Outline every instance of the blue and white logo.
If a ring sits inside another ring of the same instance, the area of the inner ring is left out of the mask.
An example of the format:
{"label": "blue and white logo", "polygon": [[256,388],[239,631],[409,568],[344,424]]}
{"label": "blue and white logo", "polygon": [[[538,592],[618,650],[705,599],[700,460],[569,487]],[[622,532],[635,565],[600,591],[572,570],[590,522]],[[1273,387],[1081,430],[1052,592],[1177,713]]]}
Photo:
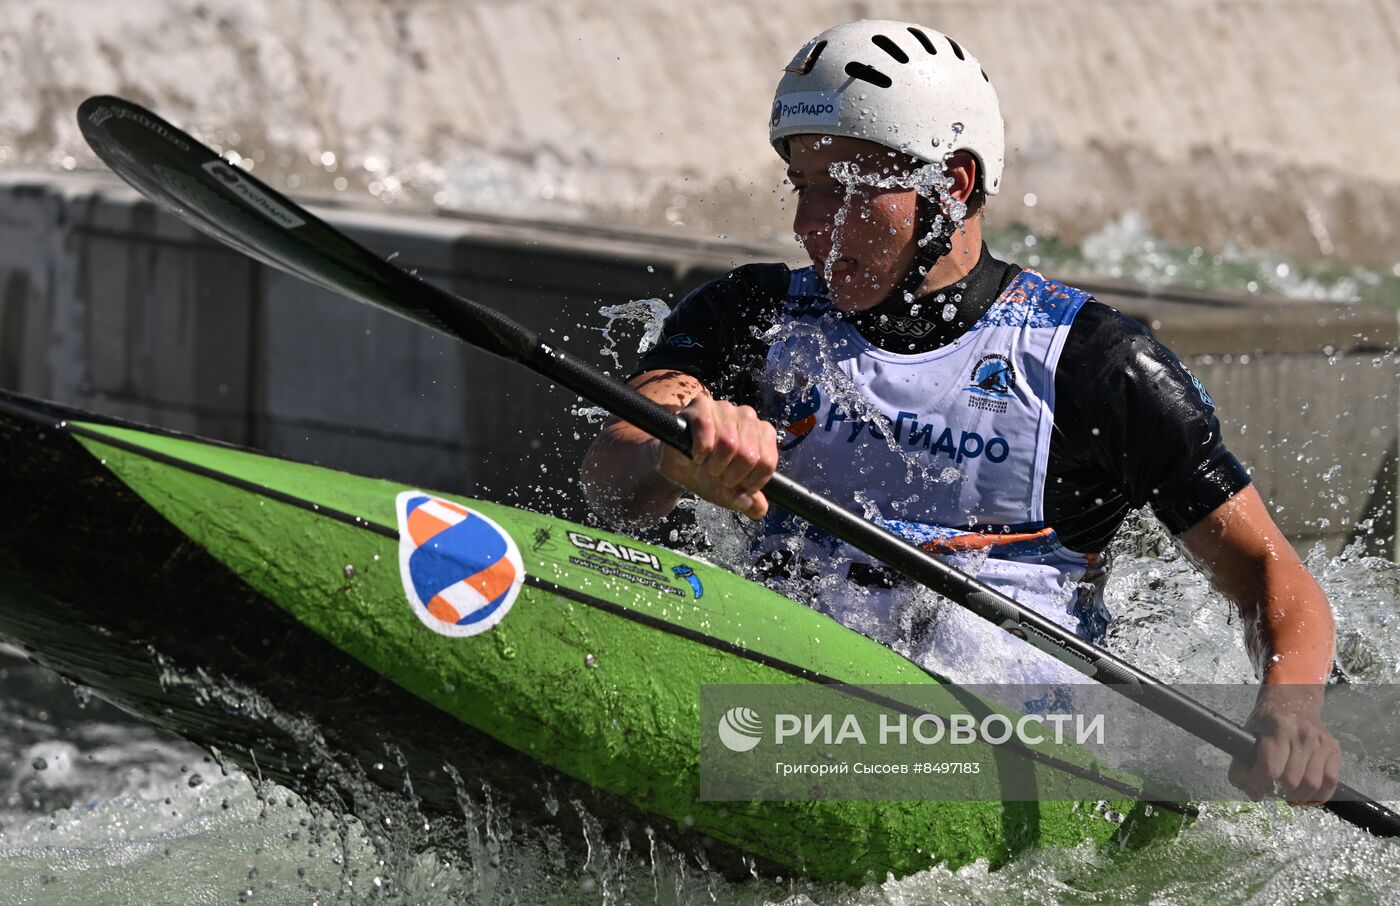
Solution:
{"label": "blue and white logo", "polygon": [[516,600],[526,575],[518,547],[509,534],[491,519],[461,504],[419,491],[400,492],[396,501],[400,539],[400,570],[404,591],[415,615],[428,629],[445,636],[471,636],[486,631],[501,621]]}
{"label": "blue and white logo", "polygon": [[1016,372],[1008,356],[994,353],[981,357],[973,369],[970,383],[966,389],[969,394],[968,404],[971,408],[995,414],[1004,413],[1008,410],[1016,379]]}
{"label": "blue and white logo", "polygon": [[974,367],[971,377],[971,383],[967,389],[973,392],[989,396],[1009,396],[1016,381],[1016,372],[1010,360],[1006,356],[994,353],[983,356]]}
{"label": "blue and white logo", "polygon": [[773,129],[799,126],[836,125],[840,122],[839,106],[842,98],[839,92],[813,91],[791,93],[775,99],[769,124]]}

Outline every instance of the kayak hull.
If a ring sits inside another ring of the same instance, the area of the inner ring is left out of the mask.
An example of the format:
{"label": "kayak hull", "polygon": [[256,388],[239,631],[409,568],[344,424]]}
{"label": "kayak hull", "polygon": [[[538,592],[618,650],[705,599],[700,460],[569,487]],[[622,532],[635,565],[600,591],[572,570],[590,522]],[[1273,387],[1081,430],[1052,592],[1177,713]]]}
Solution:
{"label": "kayak hull", "polygon": [[[549,804],[578,798],[591,813],[644,826],[715,861],[854,882],[980,859],[999,864],[1027,847],[1156,835],[1179,827],[1180,817],[1160,810],[1153,819],[1132,803],[1018,802],[705,802],[698,797],[699,687],[706,683],[937,683],[936,679],[884,648],[807,609],[701,561],[608,533],[483,501],[471,501],[107,420],[0,392],[0,497],[15,516],[0,531],[0,634],[55,669],[138,715],[257,769],[300,793],[342,806],[355,800],[329,765],[384,763],[387,742],[399,753],[425,812],[458,813],[461,778],[509,793],[518,820],[576,835],[578,816]],[[415,600],[415,556],[436,542],[419,537],[425,500],[443,518],[509,540],[470,581],[480,596]],[[1052,800],[1064,776],[1041,765],[1023,763]],[[178,677],[216,677],[220,701]],[[295,721],[269,719],[269,714],[305,715],[318,730],[311,741]],[[452,622],[473,605],[489,624],[486,628]],[[1130,815],[1122,825],[1101,815],[1114,810]],[[325,744],[327,758],[308,757],[308,748]],[[402,776],[374,778],[398,790]]]}

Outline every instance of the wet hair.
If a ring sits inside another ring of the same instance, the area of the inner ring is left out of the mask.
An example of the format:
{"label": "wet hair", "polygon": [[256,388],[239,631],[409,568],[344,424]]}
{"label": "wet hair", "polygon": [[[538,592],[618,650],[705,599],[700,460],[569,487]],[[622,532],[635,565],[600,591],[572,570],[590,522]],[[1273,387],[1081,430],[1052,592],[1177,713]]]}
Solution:
{"label": "wet hair", "polygon": [[979,167],[975,184],[967,200],[967,217],[980,216],[984,211],[988,196],[985,191],[980,165]]}

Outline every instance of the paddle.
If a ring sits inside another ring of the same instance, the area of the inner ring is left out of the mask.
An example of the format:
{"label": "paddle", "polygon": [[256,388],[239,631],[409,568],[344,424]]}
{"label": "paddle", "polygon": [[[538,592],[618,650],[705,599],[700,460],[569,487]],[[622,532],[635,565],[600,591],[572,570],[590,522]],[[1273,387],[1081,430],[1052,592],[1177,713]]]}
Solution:
{"label": "paddle", "polygon": [[[255,178],[223,161],[214,151],[138,105],[112,96],[95,96],[78,108],[79,125],[90,146],[120,177],[189,224],[256,259],[325,288],[387,310],[531,369],[687,454],[691,448],[688,427],[679,415],[546,343],[528,329],[493,310],[430,285],[369,251]],[[1007,628],[1069,666],[1117,690],[1185,730],[1237,758],[1252,760],[1256,738],[1243,728],[1031,610],[780,474],[763,489],[770,501],[832,534],[1000,627]],[[1378,835],[1400,836],[1400,816],[1342,784],[1328,810]]]}

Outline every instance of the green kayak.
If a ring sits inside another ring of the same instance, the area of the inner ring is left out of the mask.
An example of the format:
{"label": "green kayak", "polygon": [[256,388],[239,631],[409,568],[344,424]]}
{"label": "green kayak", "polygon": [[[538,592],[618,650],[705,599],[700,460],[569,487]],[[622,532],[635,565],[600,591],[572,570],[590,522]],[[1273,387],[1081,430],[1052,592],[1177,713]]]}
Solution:
{"label": "green kayak", "polygon": [[285,732],[252,710],[212,706],[168,680],[172,668],[251,687],[282,711],[309,716],[344,757],[380,762],[390,742],[427,810],[456,810],[450,774],[486,783],[517,800],[516,817],[562,825],[566,810],[540,808],[541,789],[577,788],[593,811],[619,815],[687,847],[704,847],[711,865],[730,856],[773,870],[853,883],[985,858],[995,866],[1031,846],[1148,838],[1180,826],[1181,810],[1145,808],[1117,791],[1100,802],[1054,801],[1063,776],[1054,764],[1014,759],[1006,770],[1034,773],[1047,802],[891,801],[709,802],[699,796],[700,689],[703,684],[935,684],[939,681],[899,655],[797,603],[698,559],[611,533],[504,506],[363,477],[87,414],[0,391],[0,492],[6,519],[0,531],[0,636],[124,707],[315,797],[329,781]]}

